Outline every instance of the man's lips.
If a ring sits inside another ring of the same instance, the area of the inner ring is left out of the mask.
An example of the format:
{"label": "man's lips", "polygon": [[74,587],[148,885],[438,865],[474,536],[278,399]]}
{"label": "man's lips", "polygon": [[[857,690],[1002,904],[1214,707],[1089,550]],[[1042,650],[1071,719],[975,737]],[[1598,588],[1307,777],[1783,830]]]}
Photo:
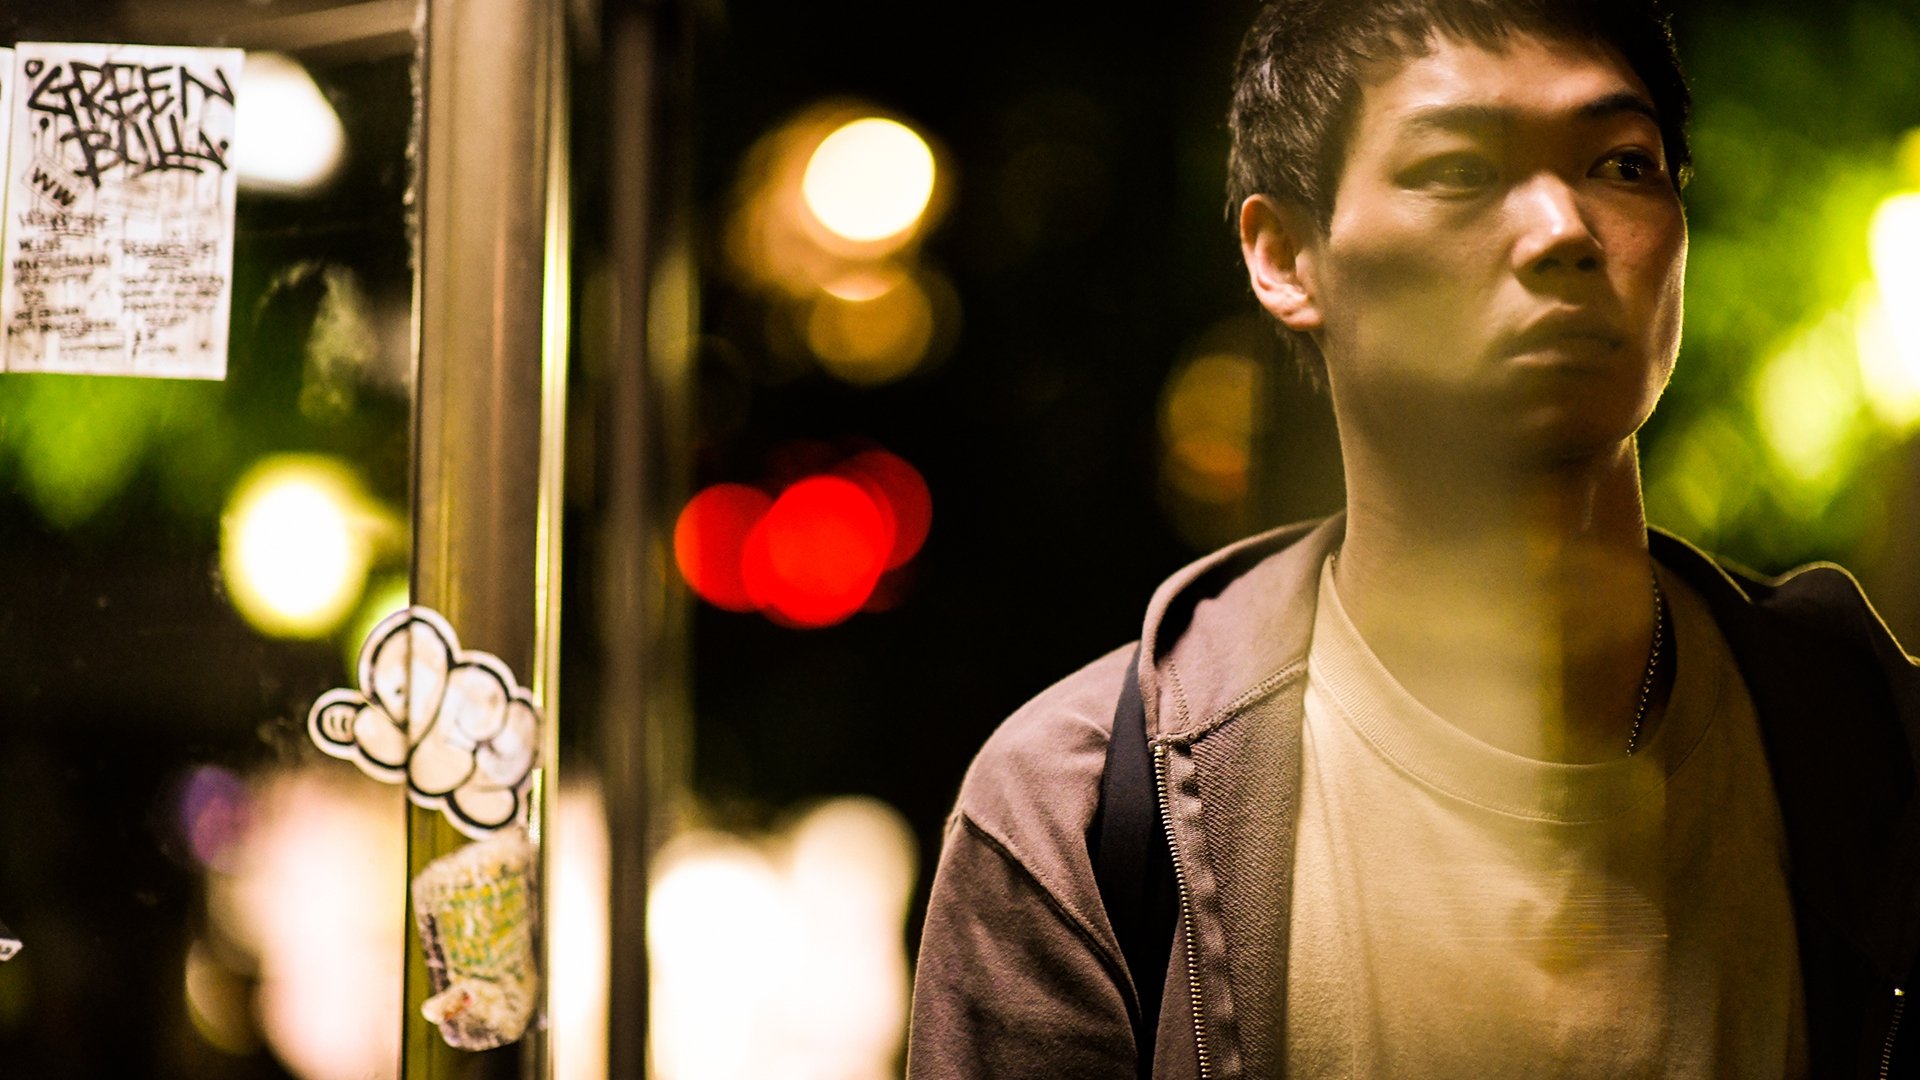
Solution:
{"label": "man's lips", "polygon": [[1545,351],[1573,349],[1584,351],[1599,350],[1610,351],[1624,344],[1625,336],[1609,319],[1597,314],[1584,312],[1552,313],[1536,320],[1509,339],[1507,351],[1514,355]]}

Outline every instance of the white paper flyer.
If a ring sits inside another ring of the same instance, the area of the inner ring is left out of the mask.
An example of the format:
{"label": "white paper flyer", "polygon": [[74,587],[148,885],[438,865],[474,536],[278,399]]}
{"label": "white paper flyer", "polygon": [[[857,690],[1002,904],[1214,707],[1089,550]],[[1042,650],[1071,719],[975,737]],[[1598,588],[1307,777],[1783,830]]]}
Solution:
{"label": "white paper flyer", "polygon": [[236,96],[244,54],[238,50],[95,44],[21,43],[16,50],[4,233],[4,281],[0,281],[0,325],[6,330],[3,370],[219,379],[225,377],[237,179],[233,164]]}

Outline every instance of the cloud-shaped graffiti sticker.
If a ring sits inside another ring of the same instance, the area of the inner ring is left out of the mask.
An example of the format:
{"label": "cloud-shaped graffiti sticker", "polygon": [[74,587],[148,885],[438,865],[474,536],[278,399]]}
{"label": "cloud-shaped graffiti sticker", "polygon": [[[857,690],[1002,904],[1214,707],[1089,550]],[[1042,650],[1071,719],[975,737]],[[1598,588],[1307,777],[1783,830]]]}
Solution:
{"label": "cloud-shaped graffiti sticker", "polygon": [[359,657],[359,690],[333,689],[315,702],[308,717],[312,740],[328,755],[356,762],[364,773],[388,783],[406,783],[411,802],[442,811],[463,834],[479,839],[522,819],[526,792],[537,752],[540,719],[531,697],[497,656],[462,649],[447,620],[429,609],[414,606],[386,618],[371,631]]}

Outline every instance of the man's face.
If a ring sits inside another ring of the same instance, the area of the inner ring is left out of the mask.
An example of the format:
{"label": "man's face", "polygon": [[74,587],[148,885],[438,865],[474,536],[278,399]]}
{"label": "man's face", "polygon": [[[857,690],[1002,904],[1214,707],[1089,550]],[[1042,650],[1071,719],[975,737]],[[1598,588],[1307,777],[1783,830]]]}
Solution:
{"label": "man's face", "polygon": [[1305,243],[1300,266],[1317,314],[1336,414],[1380,449],[1481,451],[1503,461],[1549,463],[1617,449],[1648,417],[1670,373],[1678,345],[1686,242],[1684,212],[1667,170],[1650,96],[1631,68],[1610,49],[1516,34],[1498,52],[1437,37],[1430,50],[1364,87],[1327,231]]}

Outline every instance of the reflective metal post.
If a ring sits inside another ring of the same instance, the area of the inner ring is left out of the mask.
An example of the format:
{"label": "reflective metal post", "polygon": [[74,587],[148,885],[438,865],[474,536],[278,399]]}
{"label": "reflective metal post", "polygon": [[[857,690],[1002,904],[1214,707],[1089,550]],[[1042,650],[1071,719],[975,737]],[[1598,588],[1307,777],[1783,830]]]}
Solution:
{"label": "reflective metal post", "polygon": [[[535,837],[556,790],[552,753],[558,717],[552,683],[557,575],[559,416],[564,335],[564,258],[554,259],[554,244],[564,245],[564,59],[561,5],[534,0],[427,0],[421,64],[416,239],[418,346],[416,381],[413,598],[445,615],[466,646],[496,654],[535,692],[546,716],[541,802],[532,809]],[[450,1049],[419,1011],[430,990],[409,896],[402,1077],[421,1080],[469,1075],[472,1055]],[[408,878],[466,842],[439,814],[408,807]],[[548,1059],[537,1016],[522,1053],[523,1075],[545,1076]]]}

